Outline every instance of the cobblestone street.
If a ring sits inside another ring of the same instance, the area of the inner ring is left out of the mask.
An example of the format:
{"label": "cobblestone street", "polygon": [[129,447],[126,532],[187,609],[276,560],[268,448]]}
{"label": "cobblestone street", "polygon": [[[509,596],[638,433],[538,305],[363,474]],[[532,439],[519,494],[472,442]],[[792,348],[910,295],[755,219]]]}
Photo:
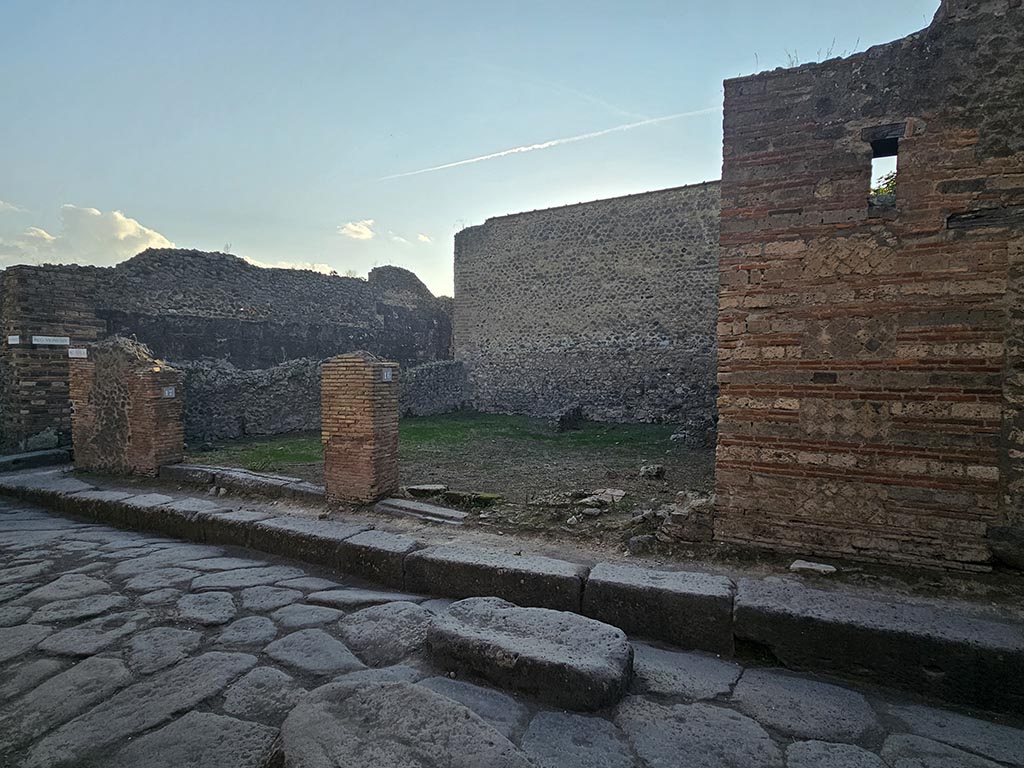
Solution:
{"label": "cobblestone street", "polygon": [[635,674],[629,694],[618,706],[590,715],[569,712],[451,675],[431,662],[424,647],[427,628],[452,602],[387,591],[319,569],[236,548],[200,545],[69,520],[30,505],[0,501],[0,765],[45,768],[61,766],[244,767],[278,764],[301,766],[569,766],[607,768],[634,766],[841,768],[979,768],[1024,765],[1024,731],[872,691],[865,692],[770,668],[744,666],[704,654],[677,652],[635,641]]}

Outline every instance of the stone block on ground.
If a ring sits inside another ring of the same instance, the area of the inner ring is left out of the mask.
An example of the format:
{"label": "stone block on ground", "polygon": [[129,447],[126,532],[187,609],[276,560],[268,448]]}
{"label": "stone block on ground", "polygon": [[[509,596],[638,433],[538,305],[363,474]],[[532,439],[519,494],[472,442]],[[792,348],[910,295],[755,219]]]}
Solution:
{"label": "stone block on ground", "polygon": [[519,605],[579,612],[584,581],[589,570],[586,566],[540,556],[517,555],[494,551],[467,549],[449,546],[437,546],[413,552],[405,558],[405,588],[411,591],[458,598],[495,596]]}
{"label": "stone block on ground", "polygon": [[239,510],[231,512],[201,512],[196,514],[194,519],[201,534],[202,540],[213,543],[241,546],[249,546],[249,540],[251,529],[254,524],[271,518],[272,516],[266,513],[247,510]]}
{"label": "stone block on ground", "polygon": [[427,645],[436,663],[444,668],[477,675],[500,687],[518,690],[556,705],[571,709],[594,710],[613,705],[625,694],[632,673],[633,649],[621,630],[575,614],[536,608],[521,608],[497,598],[471,598],[454,604],[434,621],[427,633]]}
{"label": "stone block on ground", "polygon": [[460,525],[469,516],[467,512],[424,502],[398,498],[387,498],[377,503],[374,508],[375,512],[394,515],[428,522],[451,525]]}
{"label": "stone block on ground", "polygon": [[374,530],[369,530],[357,534],[340,543],[337,554],[338,560],[337,567],[345,573],[360,577],[393,588],[404,589],[405,556],[425,546],[417,540],[407,536]]}
{"label": "stone block on ground", "polygon": [[621,628],[630,634],[668,642],[681,648],[702,650],[731,655],[734,649],[732,628],[733,584],[728,578],[704,573],[659,571],[630,566],[601,563],[591,569],[584,594],[583,614]]}

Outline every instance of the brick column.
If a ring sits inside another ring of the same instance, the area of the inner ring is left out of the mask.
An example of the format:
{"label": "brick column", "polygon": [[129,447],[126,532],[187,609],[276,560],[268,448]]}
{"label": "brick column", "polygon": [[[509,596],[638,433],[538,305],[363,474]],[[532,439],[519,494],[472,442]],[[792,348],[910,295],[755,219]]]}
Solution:
{"label": "brick column", "polygon": [[181,462],[184,451],[184,436],[182,420],[182,378],[180,372],[153,358],[144,345],[117,337],[91,346],[87,358],[70,360],[70,391],[72,406],[72,436],[76,469],[111,473],[155,476],[161,465]]}
{"label": "brick column", "polygon": [[366,352],[357,352],[336,357],[324,363],[322,370],[322,440],[324,447],[324,473],[327,496],[330,501],[369,503],[393,492],[398,489],[398,407],[399,403],[398,364],[381,360]]}

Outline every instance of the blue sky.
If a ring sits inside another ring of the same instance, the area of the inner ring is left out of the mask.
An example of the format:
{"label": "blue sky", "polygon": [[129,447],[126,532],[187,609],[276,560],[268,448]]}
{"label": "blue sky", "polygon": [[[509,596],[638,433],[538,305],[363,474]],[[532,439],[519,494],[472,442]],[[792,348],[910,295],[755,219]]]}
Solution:
{"label": "blue sky", "polygon": [[[795,0],[772,4],[747,0],[651,0],[527,2],[372,0],[361,2],[71,1],[0,0],[0,264],[64,260],[110,264],[150,244],[230,251],[263,264],[315,265],[362,274],[377,264],[395,264],[415,270],[434,292],[451,294],[453,233],[490,216],[716,179],[720,176],[722,79],[765,69],[851,52],[903,36],[928,25],[939,0],[899,0],[878,13],[847,0]],[[598,133],[590,138],[413,175],[404,174],[554,140]]]}

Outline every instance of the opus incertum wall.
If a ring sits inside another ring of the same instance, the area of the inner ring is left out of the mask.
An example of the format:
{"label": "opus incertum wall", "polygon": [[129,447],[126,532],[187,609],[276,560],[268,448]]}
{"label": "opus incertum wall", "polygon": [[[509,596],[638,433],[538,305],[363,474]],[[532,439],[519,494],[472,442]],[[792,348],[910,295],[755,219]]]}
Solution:
{"label": "opus incertum wall", "polygon": [[[844,59],[726,81],[722,199],[716,540],[878,560],[966,568],[986,568],[991,532],[1020,521],[1024,390],[1021,251],[1024,209],[1024,13],[1020,0],[946,0],[930,27],[905,39]],[[895,199],[868,200],[873,158],[898,155]]]}
{"label": "opus incertum wall", "polygon": [[455,357],[466,364],[470,378],[473,405],[480,410],[547,417],[578,405],[589,418],[612,421],[676,422],[700,431],[714,423],[719,187],[715,182],[489,219],[457,234],[455,244]]}

